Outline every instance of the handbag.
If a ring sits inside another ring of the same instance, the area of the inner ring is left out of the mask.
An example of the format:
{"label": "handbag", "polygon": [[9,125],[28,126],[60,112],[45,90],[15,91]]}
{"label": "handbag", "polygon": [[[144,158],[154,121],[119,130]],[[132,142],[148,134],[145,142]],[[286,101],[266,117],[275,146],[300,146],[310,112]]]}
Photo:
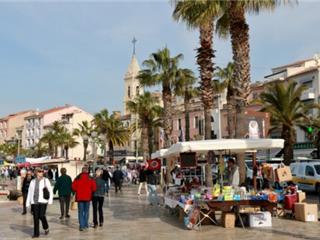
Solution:
{"label": "handbag", "polygon": [[50,193],[46,185],[46,179],[44,179],[44,183],[45,187],[43,189],[43,197],[45,200],[49,200],[50,196]]}

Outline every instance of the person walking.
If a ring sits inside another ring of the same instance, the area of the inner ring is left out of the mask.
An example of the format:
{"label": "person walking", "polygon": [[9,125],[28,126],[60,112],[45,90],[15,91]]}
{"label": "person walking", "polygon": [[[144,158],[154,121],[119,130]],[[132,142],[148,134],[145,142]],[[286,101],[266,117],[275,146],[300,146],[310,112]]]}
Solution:
{"label": "person walking", "polygon": [[155,171],[151,172],[153,173],[147,174],[147,175],[148,192],[149,192],[148,198],[150,205],[159,205],[159,201],[157,193],[157,177]]}
{"label": "person walking", "polygon": [[34,233],[32,238],[39,238],[40,234],[39,227],[39,220],[41,220],[43,228],[45,232],[45,236],[49,234],[49,226],[46,217],[46,213],[47,205],[53,203],[53,190],[51,184],[49,180],[43,176],[44,172],[40,167],[35,170],[36,175],[35,179],[31,180],[28,192],[26,207],[32,207],[34,224]]}
{"label": "person walking", "polygon": [[27,171],[27,173],[23,180],[21,191],[22,191],[23,203],[23,210],[22,215],[25,215],[27,212],[27,205],[26,207],[28,193],[29,187],[31,182],[33,178],[32,173],[31,171]]}
{"label": "person walking", "polygon": [[105,182],[106,188],[106,192],[108,197],[109,188],[111,183],[111,176],[109,171],[106,167],[104,170],[103,168],[102,178]]}
{"label": "person walking", "polygon": [[67,172],[66,168],[62,168],[60,169],[61,175],[57,180],[56,182],[53,191],[55,195],[58,190],[59,199],[60,203],[60,208],[61,214],[60,219],[61,219],[65,218],[63,217],[70,218],[69,211],[70,202],[72,190],[72,181],[71,177],[66,174]]}
{"label": "person walking", "polygon": [[93,227],[96,228],[97,228],[98,224],[98,212],[99,214],[99,226],[102,227],[103,225],[104,220],[103,213],[103,209],[104,197],[106,190],[106,183],[104,179],[103,178],[103,172],[102,170],[98,168],[96,171],[95,181],[97,187],[95,192],[94,192],[92,201],[93,207]]}
{"label": "person walking", "polygon": [[139,173],[139,182],[138,195],[142,194],[141,193],[141,189],[143,185],[144,185],[147,196],[148,196],[148,190],[146,180],[146,169],[143,167],[142,167]]}
{"label": "person walking", "polygon": [[123,178],[124,180],[124,175],[122,171],[120,169],[119,171],[119,166],[117,166],[116,169],[113,174],[113,179],[115,186],[115,192],[117,193],[119,189],[121,191],[122,184]]}
{"label": "person walking", "polygon": [[89,219],[89,212],[90,202],[92,199],[93,194],[96,190],[96,182],[89,176],[89,172],[88,167],[83,167],[82,169],[82,173],[76,177],[72,184],[72,189],[74,193],[75,191],[76,196],[76,200],[78,203],[78,208],[79,230],[83,231],[89,227],[88,221]]}

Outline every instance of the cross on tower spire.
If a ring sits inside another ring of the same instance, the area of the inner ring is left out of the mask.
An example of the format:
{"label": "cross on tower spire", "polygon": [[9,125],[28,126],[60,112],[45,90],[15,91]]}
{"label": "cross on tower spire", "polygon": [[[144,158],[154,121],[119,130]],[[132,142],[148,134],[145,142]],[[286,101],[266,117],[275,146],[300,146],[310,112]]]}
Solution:
{"label": "cross on tower spire", "polygon": [[132,41],[133,45],[133,55],[135,55],[135,49],[136,43],[137,41],[135,37],[134,36]]}

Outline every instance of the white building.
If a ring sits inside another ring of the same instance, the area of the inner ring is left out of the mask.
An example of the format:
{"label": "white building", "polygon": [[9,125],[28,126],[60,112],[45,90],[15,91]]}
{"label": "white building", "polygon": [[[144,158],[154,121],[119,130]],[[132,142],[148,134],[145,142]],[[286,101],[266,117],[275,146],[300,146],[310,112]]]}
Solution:
{"label": "white building", "polygon": [[[303,85],[307,88],[302,95],[302,100],[306,103],[320,103],[320,55],[316,54],[313,58],[302,60],[297,62],[282,66],[276,67],[272,69],[272,74],[266,76],[266,82],[263,84],[275,81],[287,81],[291,80]],[[310,141],[306,136],[305,132],[300,129],[297,129],[297,143],[306,142]],[[309,113],[316,117],[317,117],[318,111],[314,110]]]}
{"label": "white building", "polygon": [[[25,118],[25,122],[23,130],[23,134],[24,136],[22,144],[23,148],[33,148],[39,141],[46,131],[46,128],[56,121],[62,122],[65,127],[72,133],[74,129],[78,128],[82,121],[86,121],[90,122],[94,118],[91,114],[86,112],[78,107],[70,105],[66,105],[59,107],[54,108],[44,111],[40,112],[38,111],[34,114]],[[69,150],[69,158],[71,159],[78,158],[82,159],[84,150],[83,147],[83,141],[81,137],[77,137],[76,140],[79,144],[74,148]],[[91,152],[92,150],[90,144],[87,151]],[[63,155],[62,151],[60,148],[59,157]]]}

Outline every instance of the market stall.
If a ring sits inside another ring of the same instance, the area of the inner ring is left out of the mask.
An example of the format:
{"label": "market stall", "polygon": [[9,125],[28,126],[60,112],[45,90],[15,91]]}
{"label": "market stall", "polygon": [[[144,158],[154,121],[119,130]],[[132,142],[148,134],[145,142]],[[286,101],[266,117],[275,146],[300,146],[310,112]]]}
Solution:
{"label": "market stall", "polygon": [[[221,211],[226,221],[228,214],[234,215],[234,218],[239,218],[242,226],[244,227],[240,214],[240,209],[244,209],[248,207],[258,210],[266,210],[270,214],[262,213],[267,217],[267,222],[271,222],[270,218],[276,209],[277,203],[281,198],[280,194],[268,189],[260,192],[256,192],[256,183],[253,188],[249,193],[245,187],[224,186],[223,181],[211,188],[203,186],[198,181],[185,183],[181,186],[170,186],[165,194],[164,201],[165,205],[170,208],[182,208],[186,215],[184,220],[186,226],[191,229],[200,225],[205,219],[209,219],[212,223],[216,224],[214,213],[216,211]],[[219,156],[220,172],[221,177],[223,178],[223,167],[225,163],[221,153],[226,152],[233,154],[243,152],[252,152],[254,171],[254,182],[256,175],[256,163],[255,154],[257,150],[268,149],[283,148],[284,139],[221,139],[219,140],[210,140],[183,142],[176,143],[169,148],[161,152],[161,150],[151,156],[153,157],[164,158],[171,160],[168,164],[172,164],[179,159],[182,165],[193,167],[197,164],[197,158],[201,154],[207,153],[211,151],[215,156]],[[222,225],[226,226],[226,222]]]}

